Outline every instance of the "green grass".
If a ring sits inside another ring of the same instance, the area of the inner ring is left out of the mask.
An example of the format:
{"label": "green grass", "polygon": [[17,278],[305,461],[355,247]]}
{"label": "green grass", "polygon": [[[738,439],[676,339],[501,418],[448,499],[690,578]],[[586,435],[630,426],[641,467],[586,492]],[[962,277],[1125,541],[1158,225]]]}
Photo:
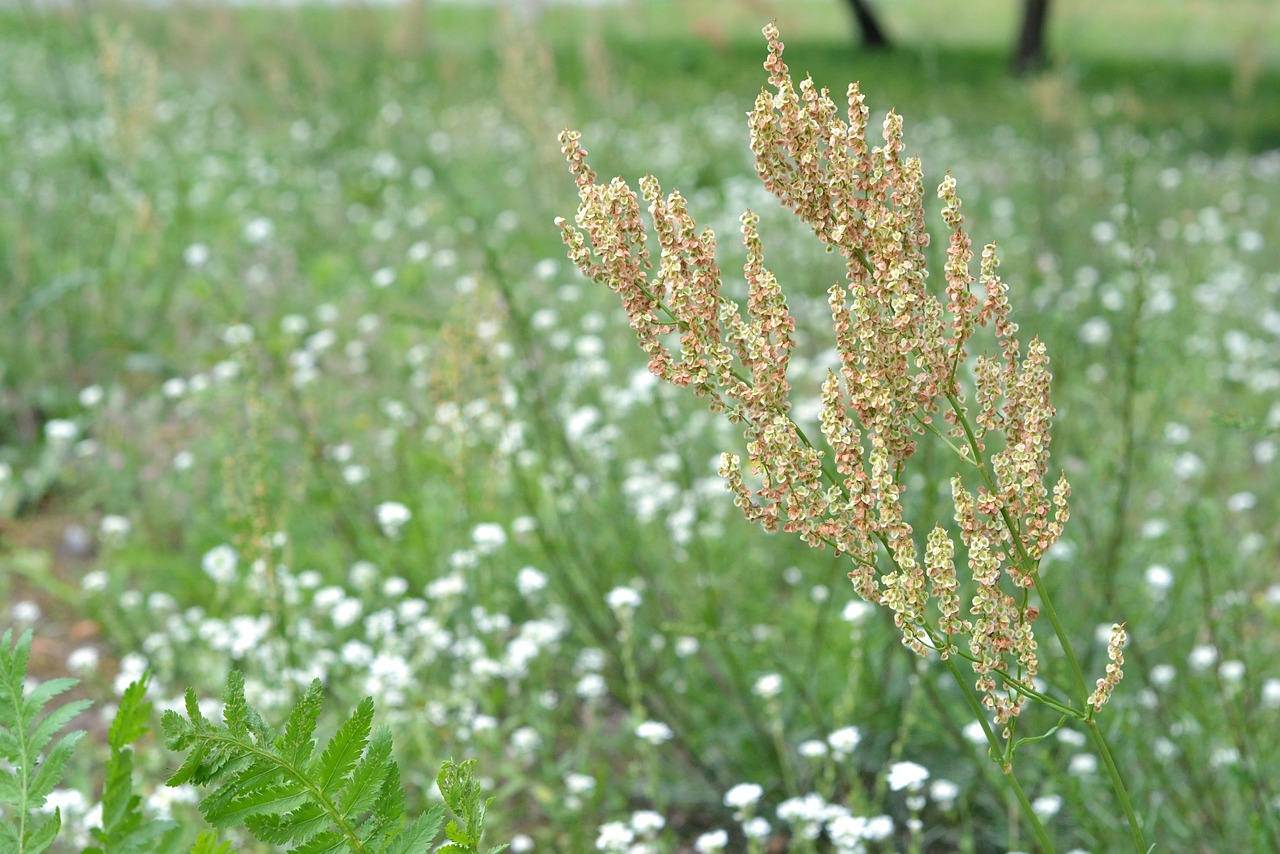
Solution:
{"label": "green grass", "polygon": [[[406,747],[405,783],[426,793],[439,756],[475,756],[495,781],[490,840],[527,833],[543,851],[593,851],[597,826],[651,807],[667,816],[660,850],[689,850],[701,831],[739,827],[721,798],[741,781],[764,785],[761,813],[785,834],[774,808],[811,791],[865,816],[892,814],[906,846],[907,802],[881,784],[891,762],[912,759],[961,787],[956,803],[924,806],[923,850],[1007,851],[1028,843],[963,735],[959,695],[906,654],[883,619],[841,620],[851,593],[841,560],[747,526],[722,491],[711,461],[738,439],[690,399],[651,388],[619,307],[571,271],[551,221],[578,203],[553,137],[565,125],[581,128],[596,168],[634,180],[648,170],[689,197],[694,216],[716,227],[732,270],[737,216],[746,204],[760,209],[766,252],[806,329],[808,357],[825,347],[824,291],[842,270],[757,190],[743,117],[763,83],[762,15],[778,14],[790,64],[838,93],[859,78],[875,112],[897,108],[932,183],[954,170],[975,241],[999,240],[1017,322],[1050,345],[1059,411],[1053,457],[1073,479],[1073,521],[1044,574],[1093,675],[1106,663],[1094,627],[1126,619],[1134,638],[1124,681],[1102,716],[1153,839],[1165,850],[1265,850],[1275,842],[1277,718],[1275,655],[1280,355],[1280,163],[1280,57],[1266,51],[1280,22],[1245,4],[1128,4],[1054,9],[1052,70],[1025,82],[1006,76],[1012,2],[939,12],[927,3],[883,4],[900,51],[870,56],[853,45],[840,3],[755,11],[746,4],[639,4],[589,11],[552,7],[536,31],[513,30],[486,12],[431,5],[416,25],[410,9],[102,11],[0,15],[0,459],[11,473],[0,481],[0,601],[38,600],[54,650],[41,666],[60,676],[76,646],[98,648],[104,667],[83,675],[92,697],[111,697],[114,663],[151,665],[161,706],[190,682],[212,697],[233,658],[268,711],[286,710],[317,675],[345,706],[370,692]],[[1112,850],[1122,841],[1102,779],[1070,764],[1078,746],[1055,735],[1027,753],[1029,794],[1064,799],[1049,827],[1063,849]],[[104,515],[126,516],[133,530],[78,563],[55,553],[49,519],[96,527]],[[911,508],[918,531],[952,515],[942,448],[924,449]],[[845,763],[801,757],[799,744],[856,724],[863,742]],[[200,565],[221,544],[238,552],[240,581],[219,586]],[[634,625],[620,624],[604,597],[620,584],[642,591]],[[375,507],[393,500],[413,513],[396,538],[379,529]],[[651,747],[632,735],[637,716],[668,723],[675,738]],[[776,710],[751,692],[757,678],[776,671],[785,682]],[[75,422],[80,438],[60,445],[46,436],[58,418]],[[546,574],[546,590],[519,589],[525,566]],[[1192,665],[1196,647],[1244,668]],[[568,774],[590,774],[595,787],[569,794]],[[1154,565],[1172,573],[1167,591],[1147,580]],[[1024,734],[1057,722],[1029,712]],[[423,588],[456,572],[462,589]],[[1117,242],[1148,251],[1135,268]],[[237,323],[253,330],[247,343],[223,332]],[[1047,648],[1046,679],[1062,682]],[[608,693],[588,695],[597,671]]]}

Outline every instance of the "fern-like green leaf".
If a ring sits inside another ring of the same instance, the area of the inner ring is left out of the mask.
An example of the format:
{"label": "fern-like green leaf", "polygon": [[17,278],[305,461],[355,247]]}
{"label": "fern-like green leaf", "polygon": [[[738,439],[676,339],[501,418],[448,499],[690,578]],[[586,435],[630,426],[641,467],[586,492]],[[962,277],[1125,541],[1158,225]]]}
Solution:
{"label": "fern-like green leaf", "polygon": [[347,838],[335,831],[328,831],[315,837],[306,843],[292,850],[292,854],[334,854],[347,850],[349,846]]}
{"label": "fern-like green leaf", "polygon": [[143,678],[132,683],[126,688],[109,730],[108,739],[111,751],[107,764],[102,803],[102,825],[90,831],[100,847],[86,849],[85,854],[149,854],[161,848],[162,839],[176,842],[177,823],[169,820],[149,819],[141,809],[141,797],[134,793],[132,783],[133,757],[132,744],[144,736],[149,728],[152,704],[144,698],[150,674],[144,674]]}
{"label": "fern-like green leaf", "polygon": [[332,795],[346,783],[351,772],[368,744],[375,704],[370,696],[361,701],[352,715],[338,730],[330,740],[321,754],[312,764],[308,771],[309,775],[319,784],[321,791],[326,797]]}
{"label": "fern-like green leaf", "polygon": [[40,854],[52,844],[61,827],[61,817],[59,809],[55,809],[54,813],[42,822],[38,822],[28,829],[24,836],[17,851],[27,854]]}
{"label": "fern-like green leaf", "polygon": [[57,786],[64,774],[66,765],[73,753],[75,747],[84,736],[86,732],[79,730],[64,735],[46,755],[29,783],[27,794],[30,803],[36,807],[43,806],[46,798]]}
{"label": "fern-like green leaf", "polygon": [[349,783],[343,791],[339,800],[339,811],[342,816],[347,817],[363,814],[371,808],[394,762],[391,760],[392,740],[390,728],[383,724],[375,730],[364,756],[356,766]]}
{"label": "fern-like green leaf", "polygon": [[310,784],[304,780],[295,780],[250,791],[224,804],[218,804],[210,808],[211,798],[201,803],[201,810],[210,824],[217,828],[233,827],[242,824],[250,817],[262,815],[282,815],[307,803],[314,796],[308,789]]}
{"label": "fern-like green leaf", "polygon": [[399,830],[404,816],[404,796],[398,767],[395,762],[391,761],[385,778],[374,800],[371,813],[361,828],[361,837],[375,850],[380,850],[391,836]]}
{"label": "fern-like green leaf", "polygon": [[12,630],[6,630],[0,641],[0,757],[11,766],[0,773],[0,805],[8,805],[5,824],[0,825],[0,850],[28,854],[38,854],[52,844],[61,826],[60,811],[43,817],[35,813],[61,780],[74,748],[84,735],[83,730],[66,733],[55,739],[73,718],[91,705],[86,701],[72,701],[46,712],[45,707],[55,698],[78,683],[73,679],[52,679],[28,688],[26,681],[32,634],[29,629],[14,642]]}
{"label": "fern-like green leaf", "polygon": [[[243,676],[233,672],[228,678],[222,727],[203,719],[192,691],[187,698],[188,719],[170,712],[163,719],[167,746],[190,752],[170,781],[170,786],[186,782],[214,787],[198,807],[215,828],[243,825],[259,840],[273,846],[288,846],[294,854],[424,854],[431,850],[445,820],[445,804],[439,804],[405,825],[405,797],[398,768],[392,757],[391,732],[385,725],[373,730],[374,704],[370,697],[360,702],[316,756],[314,736],[323,695],[320,681],[315,681],[291,711],[278,736],[245,697]],[[457,805],[461,821],[449,823],[453,849],[477,854],[487,803],[481,806],[472,761],[458,765],[448,762],[440,774],[446,803]]]}
{"label": "fern-like green leaf", "polygon": [[121,749],[139,740],[150,728],[150,721],[153,709],[152,703],[144,698],[152,676],[145,672],[141,679],[131,682],[122,695],[119,705],[108,732],[108,745],[114,749]]}
{"label": "fern-like green leaf", "polygon": [[438,802],[427,812],[421,815],[392,840],[387,849],[387,854],[424,854],[431,849],[432,842],[438,834],[444,819],[444,805]]}
{"label": "fern-like green leaf", "polygon": [[272,845],[300,845],[319,835],[330,823],[330,816],[317,804],[309,803],[283,816],[274,815],[256,816],[247,819],[245,823],[253,835],[262,841]]}
{"label": "fern-like green leaf", "polygon": [[216,832],[210,831],[201,831],[191,849],[189,854],[231,854],[231,842],[220,842]]}
{"label": "fern-like green leaf", "polygon": [[276,742],[280,754],[293,763],[302,763],[309,759],[315,745],[313,736],[321,708],[322,686],[318,679],[313,681],[307,692],[292,711],[283,733]]}
{"label": "fern-like green leaf", "polygon": [[245,695],[243,673],[234,669],[229,676],[224,696],[223,720],[227,729],[233,736],[240,737],[247,736],[248,732],[247,720],[248,716],[248,706]]}

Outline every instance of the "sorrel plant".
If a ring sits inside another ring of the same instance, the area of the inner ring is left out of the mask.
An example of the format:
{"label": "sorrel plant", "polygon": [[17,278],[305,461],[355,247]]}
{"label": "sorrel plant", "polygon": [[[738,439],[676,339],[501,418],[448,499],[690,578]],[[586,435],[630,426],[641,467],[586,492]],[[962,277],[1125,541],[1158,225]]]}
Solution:
{"label": "sorrel plant", "polygon": [[[847,264],[846,280],[828,290],[837,357],[821,389],[822,449],[797,421],[786,367],[797,344],[796,324],[779,283],[764,263],[757,216],[749,210],[741,216],[747,311],[722,293],[714,232],[698,228],[679,192],[664,195],[653,175],[639,181],[657,242],[656,274],[637,194],[621,179],[600,183],[574,130],[559,137],[582,199],[573,225],[557,219],[570,258],[585,275],[618,294],[654,375],[677,386],[687,387],[742,429],[749,460],[725,452],[720,472],[747,519],[849,557],[852,585],[865,600],[889,609],[906,647],[919,656],[939,659],[954,677],[985,734],[991,753],[1043,851],[1054,847],[1015,775],[1015,754],[1030,738],[1018,736],[1018,718],[1028,702],[1039,703],[1087,731],[1107,772],[1136,850],[1147,851],[1143,830],[1096,717],[1122,677],[1125,624],[1113,625],[1106,673],[1091,690],[1038,569],[1042,556],[1058,540],[1067,521],[1070,487],[1064,475],[1047,487],[1052,417],[1048,350],[1039,339],[1021,344],[993,244],[982,249],[975,296],[971,248],[954,179],[948,174],[936,191],[950,236],[945,265],[945,301],[928,288],[923,171],[918,157],[903,157],[903,119],[890,111],[883,124],[883,146],[866,142],[868,111],[857,83],[849,86],[845,119],[828,93],[808,78],[794,86],[775,24],[766,27],[769,85],[758,97],[748,123],[757,171],[765,186]],[[938,441],[954,452],[960,471],[951,478],[955,527],[936,523],[920,543],[903,507],[907,465],[923,437]],[[1060,644],[1071,684],[1061,689],[1042,685],[1034,624],[1043,614]],[[999,354],[970,357],[969,344],[979,328],[992,332]],[[957,569],[958,550],[968,568],[963,581]],[[974,676],[966,676],[956,659],[968,661]]]}

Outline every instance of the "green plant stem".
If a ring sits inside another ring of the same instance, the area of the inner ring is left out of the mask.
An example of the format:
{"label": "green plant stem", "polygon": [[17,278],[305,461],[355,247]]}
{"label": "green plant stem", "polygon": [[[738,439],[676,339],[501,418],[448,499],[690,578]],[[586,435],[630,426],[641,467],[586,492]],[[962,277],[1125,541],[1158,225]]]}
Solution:
{"label": "green plant stem", "polygon": [[[1017,800],[1021,812],[1028,822],[1039,846],[1039,850],[1047,854],[1053,854],[1056,850],[1048,834],[1017,779],[1010,763],[1001,763],[1001,770],[1004,783]],[[949,671],[960,688],[975,718],[981,725],[986,736],[993,755],[999,756],[1002,752],[1000,740],[991,728],[977,699],[971,692],[963,674],[952,656],[944,660]]]}
{"label": "green plant stem", "polygon": [[1068,636],[1057,614],[1039,573],[1037,572],[1032,575],[1037,593],[1040,599],[1042,612],[1049,621],[1062,648],[1076,692],[1083,704],[1088,695],[1087,683],[1081,667],[1072,647]]}
{"label": "green plant stem", "polygon": [[1102,758],[1112,781],[1113,788],[1120,802],[1128,823],[1131,837],[1136,850],[1145,854],[1149,849],[1138,818],[1124,783],[1123,778],[1095,718],[1091,717],[1087,722],[1087,728],[1097,751]]}

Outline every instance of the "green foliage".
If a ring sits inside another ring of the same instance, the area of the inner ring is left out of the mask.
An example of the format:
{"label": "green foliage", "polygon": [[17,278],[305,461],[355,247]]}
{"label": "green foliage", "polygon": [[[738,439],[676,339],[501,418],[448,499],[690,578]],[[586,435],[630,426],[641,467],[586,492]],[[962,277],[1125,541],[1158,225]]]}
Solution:
{"label": "green foliage", "polygon": [[61,813],[56,808],[51,816],[42,818],[32,813],[45,804],[46,799],[59,783],[74,749],[85,733],[81,730],[64,733],[55,743],[54,738],[76,716],[91,705],[87,700],[72,701],[54,708],[41,718],[41,713],[51,700],[76,685],[78,680],[67,678],[47,680],[28,689],[26,678],[32,635],[29,629],[12,645],[12,630],[7,630],[0,641],[0,756],[12,766],[12,770],[0,768],[0,806],[11,805],[14,809],[0,825],[0,853],[39,854],[53,842],[61,826]]}
{"label": "green foliage", "polygon": [[[450,842],[438,850],[464,852],[468,854],[479,854],[485,814],[494,799],[490,798],[481,804],[479,783],[475,780],[475,760],[468,760],[458,765],[451,760],[445,762],[437,778],[437,784],[446,804],[461,821],[450,821],[446,828],[446,834]],[[507,848],[506,844],[488,850],[487,854],[497,854]]]}
{"label": "green foliage", "polygon": [[[406,854],[430,850],[444,823],[445,803],[437,804],[405,826],[405,805],[398,767],[391,755],[391,732],[385,725],[373,729],[373,698],[363,699],[317,755],[314,734],[321,707],[322,687],[317,679],[292,710],[282,732],[271,728],[245,699],[243,674],[231,671],[224,696],[223,726],[215,725],[201,714],[193,689],[186,694],[187,718],[171,710],[162,718],[168,748],[190,753],[167,785],[188,783],[215,788],[200,804],[200,811],[216,829],[243,825],[262,842],[312,854],[343,851]],[[460,822],[449,823],[450,849],[477,853],[485,815],[469,762],[457,767],[449,762],[439,776],[446,802],[459,814]]]}
{"label": "green foliage", "polygon": [[102,825],[90,831],[97,844],[86,849],[84,854],[138,854],[158,850],[170,850],[177,844],[180,828],[173,820],[149,820],[141,810],[142,797],[133,792],[133,750],[131,745],[148,733],[153,704],[144,699],[150,675],[130,684],[123,695],[109,731],[108,740],[111,753],[107,762],[102,807]]}

